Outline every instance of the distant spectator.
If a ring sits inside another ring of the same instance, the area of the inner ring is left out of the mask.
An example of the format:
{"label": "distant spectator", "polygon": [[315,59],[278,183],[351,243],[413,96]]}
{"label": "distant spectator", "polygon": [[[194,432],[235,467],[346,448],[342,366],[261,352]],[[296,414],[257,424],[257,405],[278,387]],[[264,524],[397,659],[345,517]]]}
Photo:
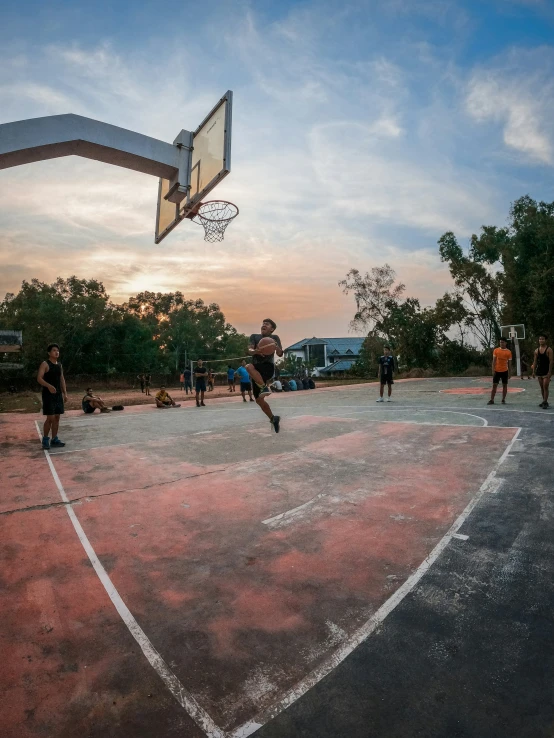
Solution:
{"label": "distant spectator", "polygon": [[145,377],[144,373],[137,375],[137,377],[139,381],[141,389],[141,392],[144,393],[145,389]]}
{"label": "distant spectator", "polygon": [[98,396],[93,394],[92,388],[88,388],[82,400],[82,408],[84,413],[91,414],[97,409],[99,409],[101,413],[108,413],[112,411],[107,407],[102,399]]}
{"label": "distant spectator", "polygon": [[308,381],[309,387],[311,389],[315,389],[316,387],[314,379],[311,376]]}
{"label": "distant spectator", "polygon": [[161,386],[160,390],[156,393],[155,398],[156,406],[159,408],[180,407],[180,404],[175,403],[175,402],[166,390],[165,386]]}
{"label": "distant spectator", "polygon": [[297,387],[296,382],[294,378],[291,378],[289,381],[289,386],[291,391],[296,391],[297,389]]}
{"label": "distant spectator", "polygon": [[191,395],[192,393],[192,373],[190,369],[191,368],[185,368],[183,372],[184,378],[184,386],[186,394],[188,395],[190,389]]}
{"label": "distant spectator", "polygon": [[270,389],[274,392],[281,392],[283,391],[282,384],[280,380],[276,379],[270,386]]}
{"label": "distant spectator", "polygon": [[309,385],[309,378],[306,376],[302,378],[302,382],[303,388],[304,389],[306,390],[310,388]]}
{"label": "distant spectator", "polygon": [[295,380],[297,390],[303,390],[303,386],[301,377],[296,377]]}
{"label": "distant spectator", "polygon": [[235,390],[235,371],[230,364],[229,366],[228,364],[227,376],[229,388],[229,392],[234,392]]}
{"label": "distant spectator", "polygon": [[145,377],[145,394],[149,396],[150,394],[151,375],[152,374],[148,373],[144,375]]}
{"label": "distant spectator", "polygon": [[207,382],[208,380],[208,391],[213,391],[215,382],[215,377],[213,372],[211,368],[208,371]]}
{"label": "distant spectator", "polygon": [[181,373],[180,376],[180,390],[183,391],[184,391],[184,373]]}
{"label": "distant spectator", "polygon": [[288,392],[291,391],[290,385],[288,381],[289,380],[283,379],[282,382],[282,387],[284,392]]}
{"label": "distant spectator", "polygon": [[240,391],[244,402],[247,402],[246,397],[246,392],[248,392],[249,396],[251,402],[255,402],[252,394],[251,378],[246,368],[246,360],[243,359],[240,367],[236,370],[236,374],[239,378],[240,382]]}

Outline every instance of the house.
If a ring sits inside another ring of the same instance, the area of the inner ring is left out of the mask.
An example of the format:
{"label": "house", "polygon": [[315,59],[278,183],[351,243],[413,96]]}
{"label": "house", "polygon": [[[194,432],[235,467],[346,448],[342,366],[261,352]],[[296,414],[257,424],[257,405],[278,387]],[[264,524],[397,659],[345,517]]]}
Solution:
{"label": "house", "polygon": [[4,370],[9,369],[15,369],[22,368],[23,365],[12,360],[19,358],[17,355],[22,353],[22,331],[0,329],[0,369]]}
{"label": "house", "polygon": [[286,348],[284,352],[287,358],[295,357],[299,364],[308,364],[315,365],[315,374],[320,375],[326,375],[347,371],[352,367],[360,353],[365,337],[331,338],[318,338],[314,337],[304,339]]}

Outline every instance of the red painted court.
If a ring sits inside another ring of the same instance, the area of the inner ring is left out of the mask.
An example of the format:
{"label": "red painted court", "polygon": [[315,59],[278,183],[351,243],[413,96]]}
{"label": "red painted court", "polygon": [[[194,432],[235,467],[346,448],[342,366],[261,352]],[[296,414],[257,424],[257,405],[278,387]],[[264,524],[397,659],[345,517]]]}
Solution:
{"label": "red painted court", "polygon": [[372,630],[374,617],[431,553],[480,493],[517,433],[514,427],[450,424],[470,421],[445,415],[396,421],[383,418],[384,409],[342,410],[333,391],[322,404],[312,394],[313,413],[282,397],[283,433],[274,435],[256,408],[233,402],[220,403],[199,412],[193,407],[160,414],[154,409],[111,416],[63,418],[66,448],[46,456],[38,444],[34,418],[0,416],[3,445],[1,512],[3,669],[0,674],[5,736],[21,738],[40,736],[247,736],[323,677]]}

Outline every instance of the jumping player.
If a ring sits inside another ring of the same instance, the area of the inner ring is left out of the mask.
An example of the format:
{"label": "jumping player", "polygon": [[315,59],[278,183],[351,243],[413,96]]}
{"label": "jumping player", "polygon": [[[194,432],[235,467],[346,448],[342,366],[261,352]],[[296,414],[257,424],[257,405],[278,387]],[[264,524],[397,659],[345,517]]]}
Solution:
{"label": "jumping player", "polygon": [[551,347],[547,347],[547,336],[542,333],[539,337],[539,346],[534,353],[534,361],[532,367],[533,377],[537,376],[541,390],[543,400],[539,407],[545,409],[549,409],[548,397],[549,399],[549,386],[554,364],[554,353]]}
{"label": "jumping player", "polygon": [[[280,358],[283,354],[280,338],[273,333],[277,326],[273,320],[266,318],[263,322],[259,333],[250,335],[248,352],[253,358],[253,363],[245,366],[252,380],[253,393],[256,402],[269,419],[275,432],[279,434],[280,426],[280,416],[274,415],[265,398],[272,393],[267,384],[273,377],[275,373],[275,352]],[[275,343],[274,353],[267,355],[257,348],[262,338],[271,338]]]}
{"label": "jumping player", "polygon": [[509,363],[512,359],[512,355],[511,351],[507,349],[507,342],[505,338],[500,338],[499,342],[500,346],[494,349],[492,366],[493,376],[493,385],[491,393],[491,397],[487,405],[494,405],[494,400],[499,382],[502,381],[503,388],[502,391],[502,404],[505,404],[507,392],[509,376]]}
{"label": "jumping player", "polygon": [[[58,360],[60,353],[58,344],[52,344],[47,347],[48,359],[40,364],[36,381],[42,386],[42,403],[43,413],[46,417],[43,433],[42,444],[42,449],[50,449],[50,447],[62,447],[66,445],[58,437],[58,431],[60,415],[64,413],[64,404],[68,399],[62,365]],[[50,442],[50,432],[53,438]]]}
{"label": "jumping player", "polygon": [[378,376],[380,380],[380,396],[376,402],[382,402],[384,401],[383,397],[385,384],[388,384],[388,393],[387,402],[391,402],[392,385],[394,382],[393,378],[394,366],[394,359],[390,352],[390,346],[384,346],[384,355],[379,358],[378,363]]}

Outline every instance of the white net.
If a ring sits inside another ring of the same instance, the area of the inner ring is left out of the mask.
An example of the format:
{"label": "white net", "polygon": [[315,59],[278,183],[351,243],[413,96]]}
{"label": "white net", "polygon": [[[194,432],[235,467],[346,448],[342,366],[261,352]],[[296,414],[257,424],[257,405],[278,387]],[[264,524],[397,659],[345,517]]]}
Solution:
{"label": "white net", "polygon": [[208,201],[201,204],[194,217],[192,222],[202,225],[205,233],[204,240],[208,242],[219,242],[223,240],[226,228],[233,219],[238,215],[239,211],[237,207],[232,203],[225,201]]}

